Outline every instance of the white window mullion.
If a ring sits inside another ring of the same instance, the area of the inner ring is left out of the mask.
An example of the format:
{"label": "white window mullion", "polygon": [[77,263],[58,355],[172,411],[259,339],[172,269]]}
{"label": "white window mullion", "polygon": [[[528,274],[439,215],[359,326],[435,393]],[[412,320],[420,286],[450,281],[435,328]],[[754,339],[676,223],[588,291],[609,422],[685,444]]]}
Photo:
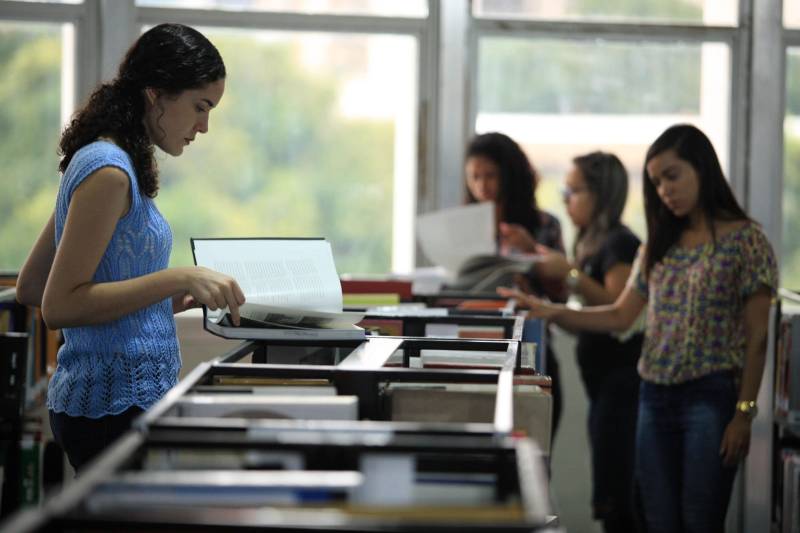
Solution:
{"label": "white window mullion", "polygon": [[436,135],[438,146],[438,160],[435,174],[436,186],[426,207],[430,210],[454,206],[462,201],[463,156],[466,143],[473,126],[469,119],[469,97],[470,63],[475,60],[470,54],[469,40],[470,8],[469,2],[465,0],[448,0],[440,2],[440,24],[441,32],[439,42],[440,79],[439,84],[439,110],[431,110],[438,118],[439,123]]}
{"label": "white window mullion", "polygon": [[[784,149],[783,134],[786,83],[785,76],[786,50],[783,40],[782,0],[754,0],[752,7],[752,58],[750,76],[750,108],[748,140],[749,146],[746,188],[746,202],[749,215],[761,224],[777,255],[780,256],[782,246],[783,164]],[[767,357],[757,403],[764,408],[763,413],[753,421],[750,450],[743,474],[744,498],[743,531],[768,531],[771,525],[772,499],[772,463],[775,452],[773,448],[773,417],[772,408],[774,389],[774,362],[772,357]]]}
{"label": "white window mullion", "polygon": [[126,51],[139,35],[139,29],[136,22],[136,13],[135,0],[100,0],[98,17],[100,22],[99,43],[99,76],[101,81],[108,81],[114,77]]}

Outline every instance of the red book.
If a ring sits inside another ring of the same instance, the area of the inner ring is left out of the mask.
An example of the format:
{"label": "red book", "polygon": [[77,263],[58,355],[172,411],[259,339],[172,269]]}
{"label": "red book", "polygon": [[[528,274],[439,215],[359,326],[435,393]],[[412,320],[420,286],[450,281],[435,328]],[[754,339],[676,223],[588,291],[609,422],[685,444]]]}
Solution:
{"label": "red book", "polygon": [[342,294],[363,294],[368,293],[389,294],[398,294],[401,300],[410,300],[412,296],[412,282],[408,281],[394,280],[341,280]]}

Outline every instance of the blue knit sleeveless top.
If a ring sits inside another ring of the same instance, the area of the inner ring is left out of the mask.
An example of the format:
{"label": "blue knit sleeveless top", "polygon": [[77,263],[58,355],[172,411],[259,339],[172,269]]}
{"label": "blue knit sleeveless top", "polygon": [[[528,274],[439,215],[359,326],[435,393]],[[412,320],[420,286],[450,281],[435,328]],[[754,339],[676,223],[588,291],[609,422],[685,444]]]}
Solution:
{"label": "blue knit sleeveless top", "polygon": [[[65,344],[59,350],[57,368],[49,384],[47,407],[54,412],[93,418],[120,413],[133,406],[148,409],[176,384],[181,362],[171,301],[167,299],[107,323],[83,327],[63,328]],[[171,229],[151,199],[140,191],[132,161],[126,152],[110,142],[97,141],[83,147],[74,154],[61,180],[55,210],[55,241],[57,247],[61,239],[72,195],[85,178],[100,168],[110,166],[123,170],[129,176],[131,191],[130,209],[118,222],[112,237],[93,277],[95,283],[118,281],[138,277],[167,268],[172,244]]]}

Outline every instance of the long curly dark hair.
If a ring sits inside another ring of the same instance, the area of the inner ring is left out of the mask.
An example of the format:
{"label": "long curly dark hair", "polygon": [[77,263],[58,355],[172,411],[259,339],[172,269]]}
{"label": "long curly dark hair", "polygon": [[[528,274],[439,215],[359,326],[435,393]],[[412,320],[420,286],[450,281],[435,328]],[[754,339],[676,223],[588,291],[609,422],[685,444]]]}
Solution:
{"label": "long curly dark hair", "polygon": [[[498,201],[502,207],[503,222],[520,224],[534,235],[540,224],[534,191],[537,180],[536,171],[519,145],[507,135],[497,132],[491,132],[475,136],[467,146],[465,159],[472,157],[485,157],[496,164],[500,172],[500,184]],[[477,201],[467,188],[465,192],[467,203],[473,203]]]}
{"label": "long curly dark hair", "polygon": [[691,164],[699,177],[699,205],[708,219],[714,244],[716,244],[715,220],[751,220],[736,199],[724,175],[719,160],[711,142],[705,134],[695,126],[687,124],[679,124],[670,127],[661,134],[648,149],[643,169],[643,189],[648,238],[646,248],[644,271],[647,276],[654,266],[663,259],[667,252],[679,239],[683,231],[688,225],[688,217],[677,217],[662,202],[647,170],[647,164],[658,155],[668,150],[674,150],[679,158]]}
{"label": "long curly dark hair", "polygon": [[146,130],[144,123],[145,104],[144,99],[144,88],[151,88],[169,96],[176,96],[184,90],[196,89],[224,78],[226,74],[225,65],[218,51],[204,35],[190,27],[179,24],[160,24],[142,34],[126,53],[115,79],[108,83],[103,83],[92,93],[87,102],[74,116],[62,135],[59,146],[60,161],[59,169],[63,174],[77,150],[103,136],[111,138],[130,155],[137,177],[140,190],[149,197],[155,197],[158,189],[158,170],[154,155],[154,145]]}

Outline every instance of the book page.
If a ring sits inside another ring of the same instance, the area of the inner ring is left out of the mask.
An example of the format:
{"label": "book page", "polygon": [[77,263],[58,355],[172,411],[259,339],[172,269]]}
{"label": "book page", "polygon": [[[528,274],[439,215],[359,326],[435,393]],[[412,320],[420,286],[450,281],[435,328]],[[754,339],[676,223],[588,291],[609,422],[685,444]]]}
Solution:
{"label": "book page", "polygon": [[450,274],[455,274],[466,259],[479,255],[496,255],[494,204],[489,201],[446,209],[421,215],[417,219],[417,235],[419,244],[427,258],[436,265],[444,267]]}
{"label": "book page", "polygon": [[[354,328],[356,323],[363,319],[365,313],[353,312],[338,312],[338,313],[279,307],[247,302],[240,307],[241,323],[242,327],[260,327],[264,328],[273,327],[319,328],[332,329],[347,329]],[[216,315],[209,312],[209,319],[216,323],[227,326],[231,326],[229,313]]]}
{"label": "book page", "polygon": [[330,244],[322,239],[197,239],[193,240],[196,264],[228,275],[236,279],[243,291],[248,303],[301,310],[312,310],[337,313],[342,311],[342,295],[340,282],[334,263]]}

